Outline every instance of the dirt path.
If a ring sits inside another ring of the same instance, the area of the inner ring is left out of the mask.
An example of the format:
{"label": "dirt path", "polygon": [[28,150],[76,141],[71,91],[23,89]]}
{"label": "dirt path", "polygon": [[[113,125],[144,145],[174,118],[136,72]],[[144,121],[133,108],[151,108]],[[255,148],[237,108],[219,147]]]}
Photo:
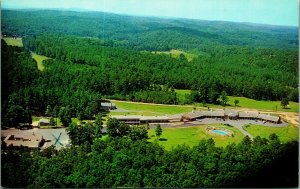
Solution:
{"label": "dirt path", "polygon": [[299,127],[299,115],[298,113],[290,112],[277,112],[277,113],[280,117],[294,125],[294,126]]}

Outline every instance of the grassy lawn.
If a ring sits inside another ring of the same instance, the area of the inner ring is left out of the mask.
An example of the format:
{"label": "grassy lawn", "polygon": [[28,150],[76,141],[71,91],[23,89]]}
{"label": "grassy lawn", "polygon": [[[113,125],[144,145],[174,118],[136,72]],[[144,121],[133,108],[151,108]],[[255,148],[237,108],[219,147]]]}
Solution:
{"label": "grassy lawn", "polygon": [[285,142],[293,140],[298,140],[299,132],[299,128],[294,126],[290,125],[286,127],[279,128],[275,127],[270,127],[258,125],[250,125],[245,127],[245,131],[246,129],[253,137],[260,136],[264,138],[268,138],[270,134],[274,133],[277,134],[282,142]]}
{"label": "grassy lawn", "polygon": [[162,53],[167,54],[171,54],[172,57],[177,58],[181,55],[179,54],[184,54],[188,61],[192,61],[196,56],[197,58],[197,55],[190,53],[189,53],[182,51],[173,49],[169,51],[157,51],[156,53],[160,54]]}
{"label": "grassy lawn", "polygon": [[[277,111],[290,112],[299,112],[299,103],[295,102],[289,102],[289,109],[283,109],[281,106],[281,101],[260,101],[244,97],[238,97],[228,96],[229,100],[228,105],[230,106],[226,106],[230,108],[230,107],[234,108],[234,101],[235,99],[239,100],[238,108],[247,108],[265,110],[272,111],[276,111],[276,105],[277,107]],[[190,94],[190,90],[183,90],[177,89],[175,90],[178,96],[180,102],[184,102],[183,101],[185,97],[185,94]],[[218,108],[222,108],[223,107],[219,105],[207,104],[207,106],[212,107]],[[202,106],[202,104],[200,103],[195,103],[196,106]]]}
{"label": "grassy lawn", "polygon": [[[235,143],[240,142],[243,138],[244,136],[238,129],[231,127],[226,126],[222,125],[215,124],[211,125],[207,125],[191,127],[179,128],[163,128],[163,130],[161,138],[164,139],[168,139],[165,141],[158,141],[158,143],[165,147],[165,149],[169,150],[173,147],[175,147],[180,144],[184,144],[184,143],[190,146],[194,146],[198,144],[201,139],[207,139],[212,138],[215,140],[216,146],[220,146],[224,147],[229,144],[231,143]],[[206,132],[206,128],[209,126],[215,126],[218,128],[224,128],[233,131],[234,135],[233,137],[227,137],[216,135],[210,134]],[[148,130],[149,141],[153,142],[156,140],[155,131],[156,130]]]}
{"label": "grassy lawn", "polygon": [[152,116],[157,116],[162,115],[161,113],[149,112],[141,111],[141,112],[139,111],[135,112],[131,111],[133,112],[109,112],[108,115],[137,115]]}
{"label": "grassy lawn", "polygon": [[185,96],[186,94],[190,94],[191,92],[191,90],[185,90],[175,89],[175,91],[177,94],[178,99],[180,100],[178,101],[183,103],[185,100]]}
{"label": "grassy lawn", "polygon": [[40,117],[32,116],[32,122],[35,122],[41,120],[39,119],[43,119]]}
{"label": "grassy lawn", "polygon": [[11,37],[5,37],[3,38],[8,45],[14,46],[23,47],[22,38],[15,38],[15,39]]}
{"label": "grassy lawn", "polygon": [[42,60],[45,60],[50,59],[48,57],[36,54],[37,53],[32,52],[32,57],[37,63],[38,68],[41,72],[42,71],[44,70],[44,66],[42,62],[44,61]]}
{"label": "grassy lawn", "polygon": [[156,115],[173,114],[177,114],[186,112],[190,112],[192,111],[192,107],[178,106],[159,105],[149,104],[136,103],[128,102],[120,102],[112,100],[111,101],[116,104],[117,107],[123,109],[135,112],[139,110],[139,114],[148,115]]}
{"label": "grassy lawn", "polygon": [[[36,54],[37,53],[32,52],[32,57],[35,61],[36,60],[38,68],[41,71],[43,71],[44,67],[42,63],[43,61],[44,60],[49,59],[48,57]],[[5,37],[3,38],[8,45],[15,46],[23,47],[22,38],[15,38],[15,39],[11,37]]]}
{"label": "grassy lawn", "polygon": [[233,108],[234,106],[234,101],[235,99],[239,100],[239,102],[238,106],[241,107],[259,109],[275,111],[277,105],[277,111],[294,112],[299,112],[299,103],[293,102],[290,101],[289,103],[290,109],[283,109],[281,106],[281,101],[259,101],[243,97],[235,97],[229,96],[229,106],[230,104]]}

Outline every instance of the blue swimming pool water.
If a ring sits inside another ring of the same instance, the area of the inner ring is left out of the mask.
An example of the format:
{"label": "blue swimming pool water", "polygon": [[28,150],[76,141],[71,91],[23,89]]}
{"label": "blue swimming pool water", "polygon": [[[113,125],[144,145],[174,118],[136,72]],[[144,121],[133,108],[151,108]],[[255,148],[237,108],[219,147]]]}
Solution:
{"label": "blue swimming pool water", "polygon": [[224,131],[220,130],[213,130],[211,131],[217,134],[224,135],[228,135],[228,133]]}

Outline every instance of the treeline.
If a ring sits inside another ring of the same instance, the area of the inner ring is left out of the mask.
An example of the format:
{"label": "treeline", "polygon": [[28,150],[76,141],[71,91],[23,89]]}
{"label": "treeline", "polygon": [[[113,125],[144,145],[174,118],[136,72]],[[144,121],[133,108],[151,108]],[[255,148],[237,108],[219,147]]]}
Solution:
{"label": "treeline", "polygon": [[[191,89],[198,93],[198,97],[192,98],[192,101],[204,101],[214,103],[216,98],[222,91],[226,91],[228,95],[239,96],[243,96],[259,100],[280,100],[287,97],[293,101],[298,101],[298,68],[297,63],[298,55],[296,51],[288,51],[276,49],[244,48],[236,46],[225,48],[218,48],[210,52],[212,56],[199,56],[189,63],[183,55],[178,58],[173,58],[168,55],[162,54],[156,54],[125,49],[121,47],[108,45],[103,41],[98,39],[82,38],[67,36],[45,35],[46,36],[26,37],[23,40],[25,47],[46,56],[57,59],[48,61],[49,69],[45,68],[47,73],[55,74],[56,76],[48,76],[68,81],[59,83],[73,83],[68,80],[68,76],[62,78],[58,75],[62,70],[73,74],[78,74],[79,78],[73,78],[80,80],[89,86],[87,88],[94,90],[103,95],[114,95],[133,100],[153,102],[160,101],[152,98],[148,101],[144,91],[148,90],[148,94],[154,94],[158,92],[152,92],[151,85],[167,85],[174,88],[187,89]],[[175,102],[171,93],[166,94],[172,98],[171,102]],[[54,63],[60,60],[65,62]],[[50,83],[46,85],[54,85]],[[165,103],[169,103],[162,100]]]}
{"label": "treeline", "polygon": [[180,145],[168,151],[156,143],[151,143],[144,140],[133,140],[129,137],[109,137],[105,140],[95,137],[91,144],[86,143],[57,151],[52,146],[44,150],[31,152],[22,148],[18,150],[3,145],[1,150],[2,170],[2,186],[6,187],[53,188],[81,188],[138,187],[183,187],[190,188],[195,187],[199,188],[204,187],[212,188],[221,187],[298,187],[298,142],[291,142],[282,144],[276,135],[271,135],[269,139],[257,137],[252,141],[246,136],[240,144],[232,144],[225,147],[216,147],[213,139],[202,140],[195,146]]}
{"label": "treeline", "polygon": [[32,36],[44,34],[55,34],[74,35],[82,37],[93,37],[118,41],[121,45],[139,50],[158,51],[167,51],[173,49],[196,50],[204,53],[209,46],[212,49],[219,46],[233,45],[255,47],[291,49],[298,49],[298,27],[292,27],[276,26],[253,24],[239,23],[216,21],[209,21],[185,19],[169,19],[140,17],[114,14],[99,12],[84,12],[68,11],[46,10],[23,10],[19,11],[13,10],[3,10],[1,19],[2,23],[2,31],[4,35],[15,36]]}

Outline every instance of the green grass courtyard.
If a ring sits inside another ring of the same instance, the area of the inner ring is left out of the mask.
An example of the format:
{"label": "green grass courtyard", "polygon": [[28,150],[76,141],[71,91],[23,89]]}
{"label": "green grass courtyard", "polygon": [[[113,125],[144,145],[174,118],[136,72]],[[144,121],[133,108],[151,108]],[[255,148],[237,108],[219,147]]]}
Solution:
{"label": "green grass courtyard", "polygon": [[[169,150],[178,145],[186,144],[192,147],[198,144],[200,140],[213,138],[217,146],[225,147],[227,145],[231,143],[237,143],[239,142],[243,139],[244,135],[237,129],[236,128],[218,124],[215,124],[211,125],[204,125],[188,127],[174,128],[163,128],[163,130],[162,134],[160,138],[164,140],[157,140],[157,138],[155,135],[155,130],[148,130],[149,141],[154,142],[156,141],[161,145],[165,147],[165,149]],[[233,137],[229,137],[215,134],[209,134],[205,129],[210,126],[214,126],[219,129],[225,129],[229,130],[233,132]]]}

